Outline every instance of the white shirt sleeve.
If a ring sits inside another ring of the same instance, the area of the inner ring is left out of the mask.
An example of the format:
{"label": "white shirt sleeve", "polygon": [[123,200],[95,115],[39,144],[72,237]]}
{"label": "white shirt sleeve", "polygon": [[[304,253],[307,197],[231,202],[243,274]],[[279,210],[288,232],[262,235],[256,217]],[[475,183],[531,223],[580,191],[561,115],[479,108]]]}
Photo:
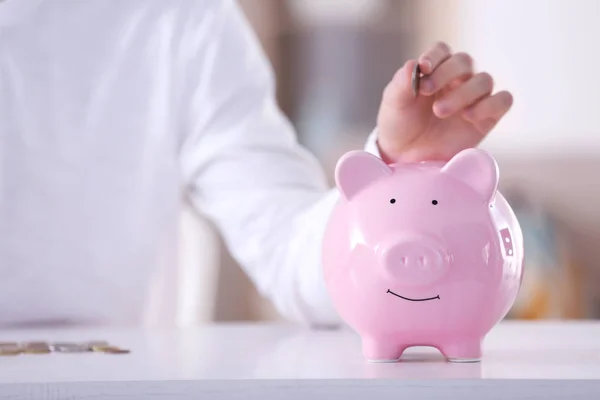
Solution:
{"label": "white shirt sleeve", "polygon": [[[277,106],[274,94],[274,75],[250,27],[234,1],[215,1],[213,13],[195,29],[185,41],[190,58],[185,68],[185,85],[189,87],[188,101],[184,102],[184,139],[181,151],[182,169],[194,203],[200,211],[215,223],[232,255],[246,272],[262,294],[271,300],[281,314],[287,319],[314,325],[336,325],[340,322],[325,289],[321,271],[321,240],[329,214],[338,198],[337,190],[329,188],[321,167],[317,160],[297,143],[294,130]],[[374,145],[372,134],[367,147]]]}

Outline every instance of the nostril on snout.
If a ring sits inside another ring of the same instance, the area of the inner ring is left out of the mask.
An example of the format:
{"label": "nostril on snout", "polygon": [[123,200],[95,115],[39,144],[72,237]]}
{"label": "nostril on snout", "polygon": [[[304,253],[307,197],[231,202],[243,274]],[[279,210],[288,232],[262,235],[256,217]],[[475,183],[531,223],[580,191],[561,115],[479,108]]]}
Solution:
{"label": "nostril on snout", "polygon": [[393,280],[399,284],[414,285],[419,285],[428,284],[439,279],[448,271],[452,257],[438,242],[421,237],[416,237],[411,240],[406,239],[390,243],[380,247],[379,254],[381,258],[381,265],[384,269],[386,278]]}

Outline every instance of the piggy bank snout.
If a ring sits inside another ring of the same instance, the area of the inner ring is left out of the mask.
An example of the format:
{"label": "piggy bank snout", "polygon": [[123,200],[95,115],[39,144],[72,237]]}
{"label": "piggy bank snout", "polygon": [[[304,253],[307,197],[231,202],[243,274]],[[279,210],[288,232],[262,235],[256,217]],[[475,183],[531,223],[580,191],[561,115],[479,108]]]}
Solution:
{"label": "piggy bank snout", "polygon": [[414,236],[397,240],[381,248],[380,255],[381,264],[387,277],[392,279],[402,284],[411,285],[424,285],[432,283],[442,278],[448,270],[449,265],[451,258],[441,245],[434,240],[424,237]]}

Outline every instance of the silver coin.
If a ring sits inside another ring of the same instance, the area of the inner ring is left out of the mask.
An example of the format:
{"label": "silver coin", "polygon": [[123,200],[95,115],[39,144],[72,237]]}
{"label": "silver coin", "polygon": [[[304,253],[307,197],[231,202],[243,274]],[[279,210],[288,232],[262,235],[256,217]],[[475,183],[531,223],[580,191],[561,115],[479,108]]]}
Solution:
{"label": "silver coin", "polygon": [[418,62],[416,62],[412,74],[412,85],[413,97],[417,97],[419,89],[419,84],[421,76],[421,72],[420,67]]}
{"label": "silver coin", "polygon": [[51,343],[51,347],[52,351],[62,353],[75,353],[86,352],[91,351],[89,347],[78,343],[66,342],[58,342],[56,343]]}

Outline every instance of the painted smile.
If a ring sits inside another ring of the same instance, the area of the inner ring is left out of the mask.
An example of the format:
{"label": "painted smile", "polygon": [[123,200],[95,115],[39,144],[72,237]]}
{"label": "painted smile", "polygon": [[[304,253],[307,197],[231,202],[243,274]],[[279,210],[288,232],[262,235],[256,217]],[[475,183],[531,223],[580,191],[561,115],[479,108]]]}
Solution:
{"label": "painted smile", "polygon": [[388,289],[387,292],[388,293],[405,300],[417,302],[422,301],[427,301],[431,300],[440,299],[440,296],[438,295],[434,297],[421,299],[413,299],[401,296],[393,292]]}

